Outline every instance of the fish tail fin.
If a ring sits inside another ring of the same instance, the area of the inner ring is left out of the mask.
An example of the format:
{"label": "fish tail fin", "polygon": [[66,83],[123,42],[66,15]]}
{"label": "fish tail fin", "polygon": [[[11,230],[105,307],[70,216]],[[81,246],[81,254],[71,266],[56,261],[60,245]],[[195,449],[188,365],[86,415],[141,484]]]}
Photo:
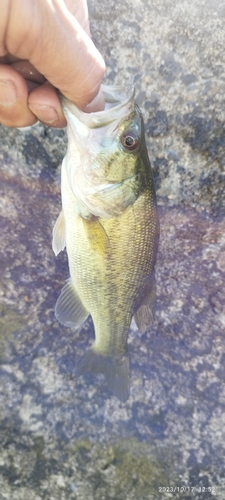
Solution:
{"label": "fish tail fin", "polygon": [[123,402],[126,402],[129,396],[130,392],[129,358],[128,353],[126,353],[120,356],[107,356],[100,353],[93,347],[85,353],[83,357],[79,360],[75,370],[75,375],[78,376],[83,375],[88,372],[93,373],[102,373],[105,377],[107,384],[113,395]]}

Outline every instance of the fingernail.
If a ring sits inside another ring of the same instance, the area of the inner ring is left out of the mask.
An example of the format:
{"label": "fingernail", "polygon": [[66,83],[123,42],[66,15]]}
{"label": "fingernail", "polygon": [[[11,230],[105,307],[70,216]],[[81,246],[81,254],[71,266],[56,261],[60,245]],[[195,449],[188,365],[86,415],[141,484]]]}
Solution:
{"label": "fingernail", "polygon": [[9,80],[0,80],[0,105],[6,107],[11,106],[15,104],[17,100],[17,95],[16,88],[13,82]]}
{"label": "fingernail", "polygon": [[40,121],[50,124],[53,124],[57,122],[59,118],[57,113],[55,109],[52,107],[41,105],[36,105],[32,104],[32,106],[29,106],[31,110],[37,117]]}
{"label": "fingernail", "polygon": [[98,94],[97,95],[92,101],[91,103],[87,104],[84,110],[87,114],[88,113],[105,110],[104,109],[105,107],[105,102],[103,94],[101,89],[100,89]]}

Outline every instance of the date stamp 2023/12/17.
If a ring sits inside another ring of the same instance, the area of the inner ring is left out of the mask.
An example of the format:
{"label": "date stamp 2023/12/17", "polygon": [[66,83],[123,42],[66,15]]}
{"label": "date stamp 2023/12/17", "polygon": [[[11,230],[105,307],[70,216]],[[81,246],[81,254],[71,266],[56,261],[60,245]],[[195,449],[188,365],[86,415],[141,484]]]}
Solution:
{"label": "date stamp 2023/12/17", "polygon": [[[214,496],[217,496],[221,488],[217,486],[193,486],[184,485],[180,486],[160,486],[158,487],[158,491],[165,494],[166,493],[189,493],[194,495],[194,494],[198,493],[202,494],[206,493],[210,493]],[[224,489],[224,493],[225,493],[225,489],[223,488]]]}

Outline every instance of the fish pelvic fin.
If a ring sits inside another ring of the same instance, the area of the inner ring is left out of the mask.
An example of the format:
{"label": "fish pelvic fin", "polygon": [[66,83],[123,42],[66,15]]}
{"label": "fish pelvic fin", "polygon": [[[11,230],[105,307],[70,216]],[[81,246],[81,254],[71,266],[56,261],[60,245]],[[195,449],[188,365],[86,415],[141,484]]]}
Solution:
{"label": "fish pelvic fin", "polygon": [[156,299],[156,287],[155,278],[154,274],[153,274],[150,287],[141,304],[138,310],[135,312],[134,317],[136,324],[138,328],[141,333],[145,333],[153,322],[154,320],[155,307]]}
{"label": "fish pelvic fin", "polygon": [[56,303],[55,310],[55,315],[58,321],[64,325],[68,327],[73,328],[78,327],[85,321],[89,314],[85,307],[84,307],[82,302],[73,285],[70,278],[66,283],[62,290],[60,295]]}
{"label": "fish pelvic fin", "polygon": [[63,211],[61,211],[55,223],[53,230],[52,248],[56,256],[65,248],[66,244],[66,233],[65,220],[64,216]]}
{"label": "fish pelvic fin", "polygon": [[78,362],[75,369],[75,375],[80,376],[89,373],[101,373],[104,375],[109,388],[113,395],[123,402],[126,402],[129,397],[130,393],[129,359],[128,352],[120,356],[108,356],[100,353],[93,347],[84,354],[84,355]]}

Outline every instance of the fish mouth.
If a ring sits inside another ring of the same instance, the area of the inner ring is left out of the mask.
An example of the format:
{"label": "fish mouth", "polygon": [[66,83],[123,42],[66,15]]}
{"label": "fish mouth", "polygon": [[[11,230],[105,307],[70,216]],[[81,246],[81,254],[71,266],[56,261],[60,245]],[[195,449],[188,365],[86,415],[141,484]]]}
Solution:
{"label": "fish mouth", "polygon": [[126,86],[112,86],[100,85],[105,99],[105,109],[101,111],[89,113],[83,112],[64,96],[60,92],[59,95],[65,116],[68,122],[72,122],[74,116],[83,124],[90,128],[98,128],[109,124],[112,122],[119,122],[133,111],[134,107],[134,85]]}

